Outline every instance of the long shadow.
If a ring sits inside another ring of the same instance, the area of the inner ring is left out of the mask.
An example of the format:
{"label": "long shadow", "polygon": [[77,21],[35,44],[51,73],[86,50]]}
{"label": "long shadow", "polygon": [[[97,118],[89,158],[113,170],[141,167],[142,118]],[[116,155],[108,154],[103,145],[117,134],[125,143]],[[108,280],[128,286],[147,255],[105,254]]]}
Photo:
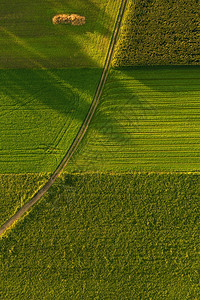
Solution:
{"label": "long shadow", "polygon": [[[144,118],[151,111],[152,114],[156,114],[156,108],[149,103],[144,97],[140,97],[137,92],[132,89],[132,86],[128,87],[121,79],[125,76],[125,79],[128,75],[130,83],[132,79],[136,80],[135,75],[131,76],[123,70],[120,70],[120,77],[117,73],[117,75],[111,71],[106,83],[99,105],[91,123],[91,127],[100,132],[104,135],[108,137],[110,141],[114,141],[116,144],[123,145],[129,142],[132,138],[129,133],[130,132],[129,126],[137,127],[139,122],[139,117],[143,116]],[[123,125],[125,119],[127,126]],[[140,112],[140,116],[138,116],[138,109]],[[128,115],[126,112],[128,106]],[[118,95],[121,95],[120,100]],[[137,109],[137,112],[134,110]],[[114,114],[112,113],[114,110]]]}
{"label": "long shadow", "polygon": [[[36,112],[34,105],[38,103],[55,110],[59,113],[73,119],[83,120],[90,106],[90,100],[94,95],[100,76],[101,70],[96,70],[97,75],[93,74],[92,82],[85,85],[84,81],[75,80],[74,76],[66,76],[67,72],[48,68],[61,66],[56,62],[52,61],[51,57],[30,41],[33,37],[50,39],[50,43],[54,41],[55,37],[60,40],[58,46],[64,42],[69,52],[70,46],[76,51],[65,57],[72,60],[68,65],[72,65],[76,59],[76,54],[81,55],[81,59],[90,67],[99,67],[99,63],[85,53],[80,44],[76,41],[76,36],[83,36],[89,32],[97,32],[105,36],[112,36],[108,26],[110,20],[103,7],[99,8],[96,4],[91,1],[50,1],[50,5],[45,4],[41,6],[41,1],[36,1],[31,6],[29,2],[26,6],[23,2],[23,11],[21,4],[17,5],[15,3],[5,4],[0,13],[2,17],[0,21],[0,32],[5,41],[3,47],[13,45],[14,49],[10,49],[11,55],[2,53],[0,60],[0,66],[8,68],[32,68],[32,70],[6,70],[1,70],[0,75],[2,87],[2,96],[9,101],[12,99],[9,112],[2,110],[6,107],[2,105],[1,115],[1,119],[8,117],[10,112],[19,109],[31,109],[32,113]],[[85,26],[78,27],[58,26],[52,25],[51,17],[58,13],[78,13],[86,16],[87,21]],[[52,144],[58,145],[60,139],[58,136],[53,138]],[[65,67],[67,65],[64,60],[60,64]],[[88,70],[84,73],[83,69],[83,77],[88,75]],[[78,101],[78,108],[76,99],[81,97],[82,101]],[[37,15],[37,19],[30,16]],[[15,57],[17,49],[19,55]],[[81,74],[77,71],[77,78]],[[14,127],[18,125],[13,123]],[[95,73],[95,69],[91,72]],[[52,95],[56,96],[53,99]],[[41,71],[35,69],[42,69]]]}
{"label": "long shadow", "polygon": [[134,73],[134,78],[142,84],[148,87],[152,90],[163,92],[174,92],[179,91],[177,92],[192,91],[194,90],[199,91],[200,89],[200,66],[196,65],[172,65],[166,66],[144,66],[126,67],[116,68],[116,70],[124,71],[124,74],[130,74],[130,71]]}
{"label": "long shadow", "polygon": [[[91,91],[87,86],[84,81],[74,80],[80,76],[80,70],[73,71],[73,74],[62,72],[62,70],[21,70],[21,72],[13,70],[1,70],[0,74],[4,75],[5,82],[9,82],[8,88],[4,88],[4,93],[12,99],[13,99],[12,111],[16,108],[17,110],[27,108],[32,109],[32,114],[37,113],[37,103],[41,103],[41,104],[57,111],[62,115],[63,114],[70,118],[75,118],[82,122],[91,104],[86,100],[93,97],[95,90]],[[117,143],[128,143],[131,138],[129,134],[129,128],[123,125],[121,121],[126,120],[129,124],[129,126],[136,126],[139,121],[137,115],[134,110],[135,106],[139,108],[145,116],[147,110],[153,110],[145,100],[138,97],[138,95],[128,88],[124,86],[123,82],[117,77],[110,75],[97,110],[92,121],[91,126],[102,134],[106,136],[111,140]],[[124,95],[123,107],[119,106],[117,110],[115,110],[115,115],[104,112],[105,108],[109,110],[115,109],[115,99],[113,95],[118,93],[118,91]],[[123,109],[127,104],[132,112],[132,116],[126,114],[126,109]],[[92,76],[94,77],[94,73],[99,72],[99,77],[101,71],[93,69],[94,70],[90,70]],[[112,100],[107,107],[106,100],[111,96]],[[77,107],[76,99],[81,97],[81,100]],[[83,77],[88,71],[83,69],[82,72]],[[111,94],[109,95],[109,86],[112,86]],[[21,98],[20,93],[22,90],[24,93]],[[1,117],[5,116],[2,111]],[[96,86],[98,81],[98,77],[97,75]],[[114,80],[114,88],[112,83]],[[32,85],[30,79],[31,79],[33,83]]]}
{"label": "long shadow", "polygon": [[[128,125],[137,127],[139,122],[138,113],[138,109],[140,112],[140,117],[146,118],[150,111],[152,116],[158,114],[157,107],[148,101],[148,93],[152,91],[157,91],[161,98],[163,93],[170,93],[181,92],[200,91],[200,66],[150,66],[148,67],[140,67],[118,68],[113,70],[107,80],[101,100],[93,119],[91,125],[95,130],[99,131],[103,134],[109,136],[109,139],[114,140],[118,143],[122,143],[122,145],[130,140],[129,129],[120,122],[120,120],[127,120]],[[135,82],[145,88],[146,96],[138,94],[137,88],[133,89],[133,85],[129,88],[127,84],[123,84],[123,77],[128,79],[134,86]],[[118,94],[120,94],[123,99],[116,111],[115,109],[118,99]],[[116,116],[115,118],[113,114],[108,114],[109,110],[112,111],[112,106]],[[121,75],[116,77],[114,74],[115,70],[121,73]],[[129,113],[131,110],[131,119],[130,114],[126,114],[127,106],[129,109]],[[103,113],[105,109],[107,113]]]}
{"label": "long shadow", "polygon": [[[40,68],[39,63],[44,68],[80,67],[84,66],[95,67],[99,67],[99,62],[94,60],[91,55],[86,54],[82,48],[82,44],[79,44],[78,39],[85,39],[85,47],[87,47],[88,39],[88,33],[97,33],[107,37],[111,36],[110,24],[114,22],[110,20],[109,16],[102,7],[98,7],[93,1],[70,1],[66,0],[62,1],[57,1],[49,0],[48,4],[44,4],[39,1],[30,6],[30,2],[23,6],[23,11],[21,5],[16,5],[16,3],[4,4],[0,14],[0,33],[2,37],[0,44],[0,68]],[[58,13],[78,13],[86,16],[86,22],[85,26],[57,25],[52,24],[52,17]],[[10,54],[10,56],[5,50],[7,47]],[[96,49],[96,51],[101,53],[101,49]]]}
{"label": "long shadow", "polygon": [[[105,136],[112,142],[122,146],[122,149],[129,141],[133,142],[133,138],[129,133],[129,127],[133,126],[137,128],[139,121],[138,112],[135,111],[135,107],[140,110],[140,118],[142,113],[144,119],[151,109],[151,114],[156,114],[156,108],[149,104],[144,97],[140,97],[133,91],[132,87],[128,88],[121,78],[125,77],[129,77],[130,83],[132,79],[136,80],[147,87],[157,90],[159,92],[173,91],[171,85],[165,82],[170,78],[173,82],[176,77],[184,81],[185,77],[181,71],[185,70],[185,67],[137,67],[138,68],[127,68],[119,69],[122,76],[116,76],[111,72],[107,82],[98,108],[91,123],[91,127]],[[83,81],[73,80],[80,75],[80,70],[75,70],[73,76],[63,73],[62,70],[21,70],[21,73],[13,70],[1,70],[0,73],[6,82],[10,81],[9,87],[4,92],[13,99],[17,106],[20,104],[22,109],[27,106],[34,111],[35,100],[40,103],[59,112],[59,114],[63,114],[70,118],[77,119],[82,122],[88,110],[90,105],[87,99],[93,97],[93,93],[86,85]],[[189,75],[194,79],[194,77],[198,79],[199,67],[186,67]],[[123,91],[123,99],[116,111],[115,109],[118,92],[122,95],[121,91]],[[84,95],[81,102],[72,109],[76,99],[80,97],[81,93]],[[59,145],[59,138],[53,136],[51,145]],[[27,96],[19,97],[21,89]],[[126,106],[129,106],[129,113],[126,115]],[[115,110],[115,114],[108,114],[112,109]],[[189,87],[183,84],[181,88],[185,89]],[[56,98],[49,97],[50,94],[56,95]],[[33,81],[33,85],[30,85],[30,77]],[[9,72],[12,76],[5,77]],[[41,84],[37,88],[37,81]],[[47,90],[47,97],[43,97]],[[128,125],[123,124],[124,119]],[[83,74],[88,71],[83,69]],[[92,69],[95,72],[101,71]],[[43,89],[43,93],[39,92]],[[178,89],[181,89],[179,84]],[[111,99],[109,103],[109,96]]]}
{"label": "long shadow", "polygon": [[[0,119],[2,133],[1,144],[1,148],[4,149],[3,141],[5,138],[12,141],[12,134],[13,130],[18,130],[19,134],[26,132],[29,127],[27,127],[28,120],[22,118],[26,115],[30,117],[30,126],[31,132],[36,129],[37,136],[38,145],[34,145],[37,149],[43,147],[49,153],[50,149],[58,150],[60,146],[59,144],[63,135],[63,130],[69,130],[69,126],[76,125],[76,119],[81,124],[90,106],[102,70],[96,69],[54,70],[50,72],[49,70],[24,70],[0,70],[1,85],[1,94],[3,95],[1,108]],[[50,141],[48,138],[48,143],[44,145],[40,137],[40,129],[41,117],[47,125],[46,134],[52,131],[52,136]],[[50,116],[47,123],[42,115],[47,108]],[[56,117],[64,122],[58,129],[56,121],[54,126],[54,117]],[[11,128],[11,136],[5,137],[6,129]],[[19,124],[18,116],[24,122]],[[27,146],[30,143],[27,139]],[[56,113],[51,112],[53,109]],[[22,138],[25,139],[27,134]],[[28,109],[28,115],[26,112]]]}
{"label": "long shadow", "polygon": [[[141,67],[119,68],[112,71],[108,78],[98,107],[94,115],[89,129],[77,152],[72,159],[72,163],[76,166],[74,170],[82,169],[81,163],[84,159],[84,167],[92,162],[87,156],[91,148],[92,154],[92,161],[95,161],[95,154],[98,160],[102,150],[110,152],[112,149],[110,145],[115,145],[123,151],[129,143],[134,146],[134,136],[131,127],[136,129],[139,133],[142,129],[141,125],[141,118],[144,120],[149,118],[149,116],[162,121],[162,112],[156,104],[156,98],[160,104],[167,97],[173,102],[173,97],[180,97],[180,93],[189,93],[194,91],[195,93],[200,91],[200,66],[158,66],[154,67]],[[94,151],[93,144],[100,146],[100,152]],[[95,131],[101,135],[96,137],[97,144],[95,144]],[[155,97],[153,102],[148,98],[152,95]],[[185,112],[181,112],[181,105],[180,108],[180,115]],[[198,118],[198,114],[192,118]],[[197,108],[195,103],[194,108]]]}

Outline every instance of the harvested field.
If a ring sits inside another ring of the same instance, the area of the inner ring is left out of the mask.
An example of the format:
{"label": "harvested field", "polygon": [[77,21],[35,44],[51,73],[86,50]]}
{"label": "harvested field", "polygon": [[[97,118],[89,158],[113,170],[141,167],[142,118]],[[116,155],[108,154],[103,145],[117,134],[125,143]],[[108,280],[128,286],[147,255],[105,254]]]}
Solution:
{"label": "harvested field", "polygon": [[196,67],[139,67],[112,71],[106,83],[102,97],[98,108],[86,135],[79,148],[68,167],[68,170],[83,171],[128,171],[132,170],[143,171],[200,171],[200,68]]}

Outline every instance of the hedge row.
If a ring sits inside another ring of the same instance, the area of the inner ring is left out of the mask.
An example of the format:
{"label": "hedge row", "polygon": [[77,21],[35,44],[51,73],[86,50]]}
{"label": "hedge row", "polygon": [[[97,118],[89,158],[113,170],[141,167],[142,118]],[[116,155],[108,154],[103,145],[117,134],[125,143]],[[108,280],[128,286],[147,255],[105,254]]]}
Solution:
{"label": "hedge row", "polygon": [[129,0],[128,6],[122,27],[120,37],[116,46],[116,49],[113,61],[113,66],[148,65],[198,65],[200,62],[200,17],[199,19],[200,8],[198,0]]}

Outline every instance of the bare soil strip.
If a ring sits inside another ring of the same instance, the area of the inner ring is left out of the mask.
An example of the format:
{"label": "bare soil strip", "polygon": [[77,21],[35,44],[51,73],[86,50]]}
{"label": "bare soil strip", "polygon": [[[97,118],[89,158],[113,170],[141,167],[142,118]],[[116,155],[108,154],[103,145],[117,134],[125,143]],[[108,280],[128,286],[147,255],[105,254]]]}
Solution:
{"label": "bare soil strip", "polygon": [[111,65],[111,61],[113,56],[114,49],[123,17],[127,1],[128,0],[122,0],[121,6],[119,12],[113,33],[109,47],[108,52],[106,59],[104,68],[97,90],[92,103],[84,121],[77,135],[68,151],[58,167],[53,174],[48,182],[35,194],[31,200],[27,203],[3,225],[0,229],[0,236],[9,228],[22,216],[37,202],[41,199],[41,198],[48,190],[53,184],[59,175],[68,163],[70,159],[76,150],[79,144],[83,138],[93,116],[99,102],[109,71]]}

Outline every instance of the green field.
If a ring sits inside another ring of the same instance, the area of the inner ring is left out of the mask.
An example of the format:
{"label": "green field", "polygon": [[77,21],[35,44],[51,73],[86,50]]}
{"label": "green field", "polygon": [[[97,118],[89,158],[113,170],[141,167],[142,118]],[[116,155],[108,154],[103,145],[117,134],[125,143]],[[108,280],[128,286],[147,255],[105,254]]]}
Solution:
{"label": "green field", "polygon": [[112,70],[106,83],[100,103],[98,108],[86,135],[82,143],[72,159],[68,170],[73,171],[128,171],[132,170],[141,171],[200,171],[200,143],[199,139],[200,129],[200,67],[139,67],[126,69]]}
{"label": "green field", "polygon": [[43,200],[22,220],[8,233],[8,237],[0,241],[0,256],[1,264],[0,281],[1,299],[139,299],[162,299],[169,300],[198,299],[200,292],[199,280],[200,264],[199,256],[200,250],[199,228],[200,224],[199,216],[200,204],[199,200],[200,188],[200,176],[193,174],[133,174],[111,175],[107,174],[63,175],[50,190]]}
{"label": "green field", "polygon": [[22,207],[25,203],[29,201],[32,196],[36,193],[38,189],[42,187],[49,178],[51,174],[44,173],[39,174],[0,174],[0,210],[1,208],[0,217],[0,226],[2,226],[8,219],[12,217],[17,210]]}
{"label": "green field", "polygon": [[115,56],[113,60],[113,66],[119,66],[158,65],[200,65],[199,36],[199,16],[200,8],[198,0],[129,0],[119,38],[115,51]]}
{"label": "green field", "polygon": [[[1,224],[15,212],[23,203],[28,201],[42,183],[40,173],[54,171],[67,151],[78,131],[85,117],[95,93],[101,74],[119,7],[121,1],[101,0],[65,0],[51,1],[10,0],[1,2],[0,19],[0,105],[1,110],[0,123],[0,174],[11,174],[6,176],[1,175]],[[52,17],[60,13],[77,13],[86,17],[86,24],[82,26],[71,26],[53,25]],[[31,186],[31,177],[34,181]]]}
{"label": "green field", "polygon": [[0,70],[1,81],[0,82],[0,104],[1,108],[0,129],[0,173],[12,173],[51,172],[57,167],[76,135],[88,110],[95,93],[96,88],[102,71],[101,69],[77,69],[73,69],[47,70]]}
{"label": "green field", "polygon": [[[54,68],[77,67],[103,67],[110,39],[120,3],[120,0],[59,0],[55,1],[47,0],[42,1],[38,0],[31,1],[31,0],[8,0],[1,2],[0,19],[0,68]],[[76,13],[86,17],[86,24],[83,26],[70,26],[54,25],[51,20],[56,14],[67,14]]]}
{"label": "green field", "polygon": [[[18,299],[100,299],[198,300],[200,293],[200,220],[199,216],[200,206],[200,67],[184,65],[199,65],[198,32],[198,0],[129,0],[112,66],[165,65],[175,64],[176,66],[151,66],[111,69],[96,111],[84,137],[66,169],[42,199],[21,218],[0,239],[0,300]],[[0,227],[27,202],[49,178],[61,161],[74,139],[88,111],[98,85],[121,0],[19,0],[2,0],[0,12],[0,214]],[[85,26],[52,25],[52,17],[61,13],[77,13],[86,17]]]}

